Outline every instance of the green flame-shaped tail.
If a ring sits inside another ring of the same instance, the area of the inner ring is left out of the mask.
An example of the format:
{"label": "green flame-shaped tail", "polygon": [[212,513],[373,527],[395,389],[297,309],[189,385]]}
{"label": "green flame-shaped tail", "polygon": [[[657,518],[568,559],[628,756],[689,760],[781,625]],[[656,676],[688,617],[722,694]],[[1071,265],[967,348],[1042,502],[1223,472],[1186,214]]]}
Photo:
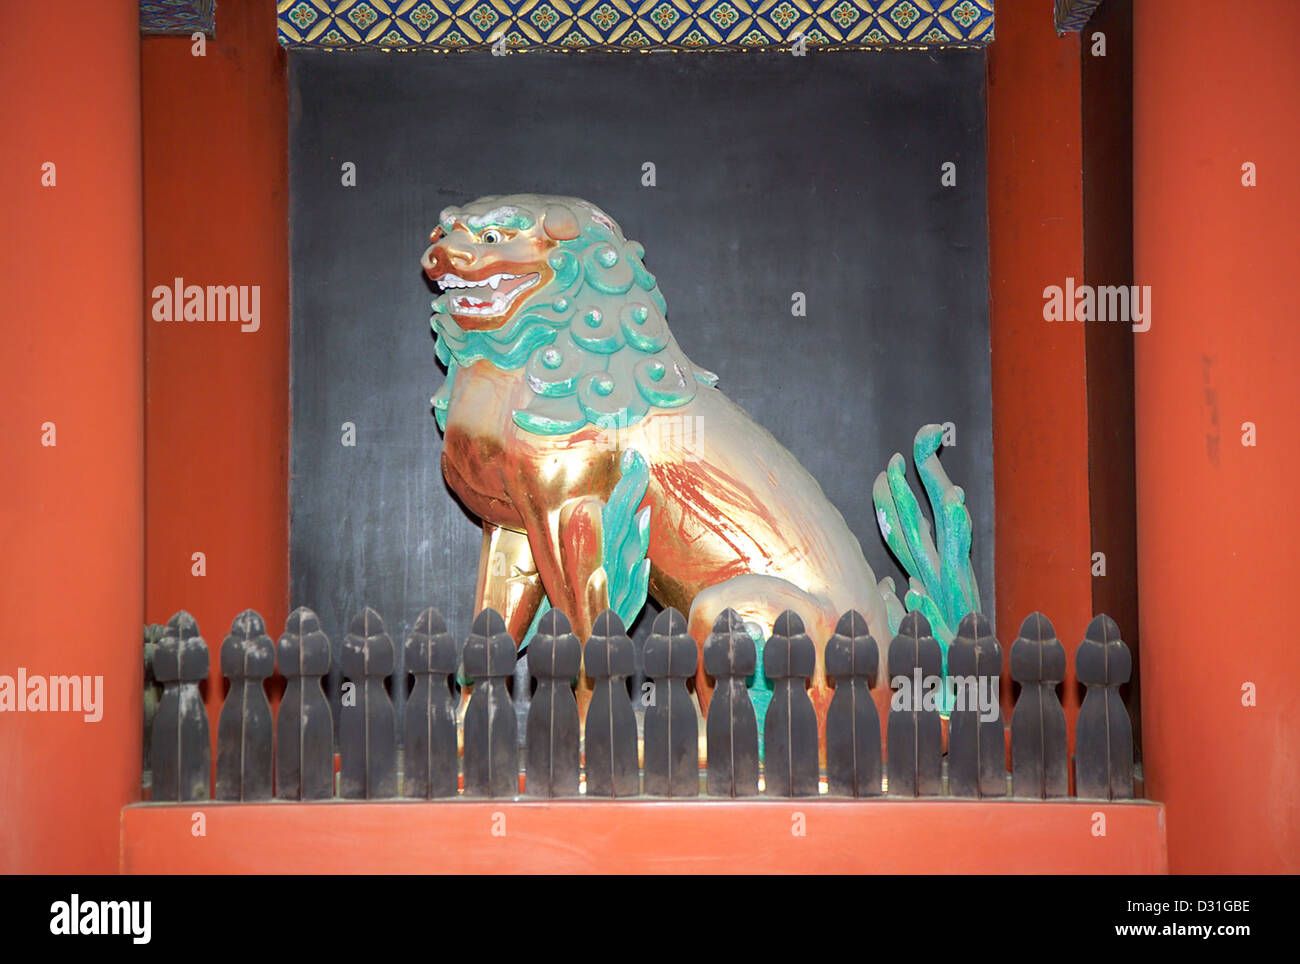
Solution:
{"label": "green flame-shaped tail", "polygon": [[947,674],[947,652],[961,619],[969,612],[981,612],[978,589],[970,558],[972,527],[962,488],[952,484],[940,464],[937,453],[942,443],[943,428],[931,423],[918,430],[914,443],[914,460],[935,519],[934,536],[906,477],[906,464],[901,454],[895,453],[872,486],[878,524],[886,543],[909,576],[909,588],[900,607],[890,579],[881,580],[880,588],[885,598],[891,633],[896,633],[904,613],[919,610],[926,616],[943,652],[943,672]]}

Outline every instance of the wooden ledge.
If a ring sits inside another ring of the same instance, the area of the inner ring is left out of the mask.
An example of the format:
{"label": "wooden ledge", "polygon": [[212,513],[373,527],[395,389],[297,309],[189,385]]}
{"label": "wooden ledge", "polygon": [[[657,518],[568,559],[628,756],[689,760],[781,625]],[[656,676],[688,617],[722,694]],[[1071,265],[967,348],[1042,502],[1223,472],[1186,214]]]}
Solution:
{"label": "wooden ledge", "polygon": [[[862,873],[866,874],[1083,873],[1157,874],[1168,871],[1164,805],[1147,802],[1062,801],[760,800],[661,800],[583,801],[500,800],[406,801],[137,804],[122,809],[121,868],[127,874],[341,873]],[[201,822],[206,835],[194,834]]]}

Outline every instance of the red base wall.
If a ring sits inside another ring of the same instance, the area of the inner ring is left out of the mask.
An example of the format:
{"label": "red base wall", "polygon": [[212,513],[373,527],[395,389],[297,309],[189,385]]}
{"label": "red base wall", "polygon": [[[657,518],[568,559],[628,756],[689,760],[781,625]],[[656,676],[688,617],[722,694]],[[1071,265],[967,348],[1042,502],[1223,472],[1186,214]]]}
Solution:
{"label": "red base wall", "polygon": [[[441,803],[226,804],[130,807],[123,812],[123,871],[134,873],[552,873],[873,873],[979,874],[988,873],[1165,873],[1164,808],[1153,804],[1108,804],[1096,802],[1016,803],[797,800],[672,802],[579,800],[558,802],[464,801]],[[193,836],[193,814],[203,812],[206,837]],[[1099,814],[1104,815],[1105,835],[1095,835]]]}

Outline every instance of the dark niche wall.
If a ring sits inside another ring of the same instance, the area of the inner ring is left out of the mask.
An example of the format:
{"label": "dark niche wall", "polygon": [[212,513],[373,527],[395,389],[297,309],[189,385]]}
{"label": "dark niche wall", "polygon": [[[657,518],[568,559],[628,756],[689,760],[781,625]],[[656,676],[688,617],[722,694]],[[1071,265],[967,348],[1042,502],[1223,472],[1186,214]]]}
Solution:
{"label": "dark niche wall", "polygon": [[[290,53],[292,292],[291,604],[315,607],[337,648],[351,615],[370,604],[383,616],[398,650],[422,607],[436,605],[460,639],[470,630],[480,529],[448,492],[440,471],[441,442],[429,401],[443,379],[428,322],[432,290],[418,263],[441,208],[489,194],[532,192],[581,196],[603,207],[644,250],[668,303],[668,322],[689,358],[721,376],[719,386],[801,460],[849,522],[876,574],[907,582],[879,538],[869,490],[895,450],[911,458],[912,435],[925,422],[953,422],[957,442],[940,453],[949,475],[964,488],[974,524],[974,558],[985,609],[993,612],[993,510],[985,165],[984,59],[981,51],[863,53],[646,55],[294,53]],[[796,291],[806,298],[806,316],[791,314]],[[955,184],[941,183],[946,163],[954,164]],[[345,184],[345,165],[355,165],[355,186]]]}

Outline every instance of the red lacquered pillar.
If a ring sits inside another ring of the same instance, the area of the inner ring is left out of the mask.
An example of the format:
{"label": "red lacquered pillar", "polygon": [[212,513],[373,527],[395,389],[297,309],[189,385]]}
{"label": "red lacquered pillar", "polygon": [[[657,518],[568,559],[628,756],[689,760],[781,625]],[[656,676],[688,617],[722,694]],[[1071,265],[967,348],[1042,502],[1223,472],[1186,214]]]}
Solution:
{"label": "red lacquered pillar", "polygon": [[0,871],[114,873],[118,867],[120,807],[138,796],[140,769],[143,558],[142,217],[141,209],[139,12],[136,0],[71,0],[65,4],[7,4],[0,84],[7,93],[0,153],[6,195],[0,257],[5,298],[3,350],[8,383],[0,413],[3,471],[0,475],[0,675],[71,676],[102,678],[97,722],[80,712],[0,712]]}
{"label": "red lacquered pillar", "polygon": [[[1254,0],[1231,7],[1208,2],[1134,5],[1134,229],[1136,282],[1151,287],[1151,328],[1135,335],[1138,541],[1145,774],[1148,794],[1168,804],[1170,869],[1179,873],[1300,872],[1300,659],[1296,629],[1300,528],[1295,489],[1300,470],[1297,308],[1300,127],[1300,59],[1288,34],[1266,26],[1291,21],[1295,6],[1283,0]],[[1252,164],[1255,187],[1242,181]]]}

